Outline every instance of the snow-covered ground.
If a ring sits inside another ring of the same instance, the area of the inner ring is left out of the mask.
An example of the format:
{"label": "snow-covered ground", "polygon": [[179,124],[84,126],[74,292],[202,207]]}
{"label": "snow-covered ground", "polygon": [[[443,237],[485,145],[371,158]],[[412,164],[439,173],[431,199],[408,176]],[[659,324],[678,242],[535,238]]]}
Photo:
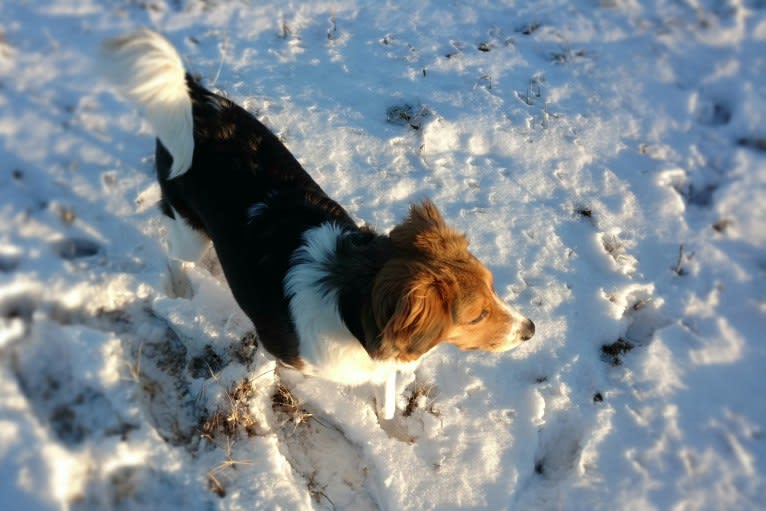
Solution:
{"label": "snow-covered ground", "polygon": [[[732,510],[766,509],[766,3],[762,0],[598,0],[380,2],[373,0],[315,2],[183,0],[22,0],[0,2],[0,506],[5,510],[413,509]],[[497,291],[536,321],[537,336],[518,350],[498,356],[438,348],[401,387],[396,435],[380,428],[372,404],[373,388],[348,389],[275,368],[223,283],[213,255],[189,272],[189,283],[169,282],[158,218],[152,136],[134,108],[113,98],[93,69],[99,41],[143,26],[155,27],[171,39],[204,83],[242,104],[275,130],[321,185],[359,220],[385,232],[404,215],[409,202],[429,195],[471,240],[473,251],[494,270]]]}

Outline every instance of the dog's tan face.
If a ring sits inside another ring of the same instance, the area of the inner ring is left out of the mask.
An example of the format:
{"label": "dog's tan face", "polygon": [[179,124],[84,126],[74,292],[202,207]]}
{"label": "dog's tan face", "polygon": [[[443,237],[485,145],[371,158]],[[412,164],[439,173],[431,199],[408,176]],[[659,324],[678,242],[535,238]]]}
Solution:
{"label": "dog's tan face", "polygon": [[376,354],[377,358],[394,358],[404,361],[415,360],[441,342],[451,343],[464,350],[480,350],[492,352],[506,351],[531,338],[534,333],[534,323],[504,303],[494,291],[491,272],[468,251],[468,244],[463,234],[448,228],[436,207],[429,200],[411,207],[410,213],[403,223],[394,228],[390,236],[398,254],[378,274],[373,290],[373,312],[383,335]]}

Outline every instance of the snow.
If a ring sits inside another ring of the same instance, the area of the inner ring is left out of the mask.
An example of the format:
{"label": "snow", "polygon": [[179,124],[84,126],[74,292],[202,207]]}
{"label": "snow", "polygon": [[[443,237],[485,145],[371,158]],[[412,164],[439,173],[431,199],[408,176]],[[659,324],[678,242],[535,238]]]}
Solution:
{"label": "snow", "polygon": [[[766,347],[766,3],[758,0],[602,0],[494,2],[221,2],[190,0],[115,1],[42,0],[0,3],[0,497],[4,509],[505,509],[766,509]],[[135,109],[112,96],[94,66],[101,40],[146,26],[165,33],[204,83],[242,104],[272,127],[321,185],[359,220],[385,232],[404,216],[409,203],[428,195],[440,206],[449,222],[468,233],[473,252],[493,269],[498,293],[536,321],[535,339],[506,354],[464,353],[443,345],[399,381],[398,416],[383,429],[375,415],[373,387],[349,388],[282,369],[254,343],[248,319],[237,309],[212,255],[173,280],[164,255],[165,231],[158,216],[151,129]]]}

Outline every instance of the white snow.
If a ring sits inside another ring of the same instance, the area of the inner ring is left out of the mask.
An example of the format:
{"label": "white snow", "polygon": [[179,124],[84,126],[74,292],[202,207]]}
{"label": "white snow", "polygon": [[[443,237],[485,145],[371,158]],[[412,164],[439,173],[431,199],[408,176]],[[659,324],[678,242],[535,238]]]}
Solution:
{"label": "white snow", "polygon": [[[43,0],[0,2],[0,503],[7,510],[185,509],[385,509],[766,510],[766,3],[761,0],[435,1],[232,2],[192,0]],[[159,193],[153,178],[153,134],[136,109],[115,99],[94,69],[101,41],[142,27],[158,29],[176,45],[189,71],[256,114],[276,132],[323,187],[361,221],[385,232],[405,215],[408,203],[428,195],[440,206],[449,222],[468,233],[474,253],[492,268],[498,293],[536,321],[534,340],[506,354],[463,353],[442,345],[412,374],[399,378],[398,416],[383,428],[375,415],[376,388],[345,387],[281,369],[251,341],[249,320],[237,309],[211,253],[204,263],[171,277],[164,255],[165,232],[155,206]]]}

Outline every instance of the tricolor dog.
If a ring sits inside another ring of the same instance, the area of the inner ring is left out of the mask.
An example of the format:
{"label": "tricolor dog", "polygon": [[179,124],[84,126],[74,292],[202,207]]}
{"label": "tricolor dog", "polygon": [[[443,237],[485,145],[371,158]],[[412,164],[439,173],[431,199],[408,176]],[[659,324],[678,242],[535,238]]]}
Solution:
{"label": "tricolor dog", "polygon": [[492,274],[469,250],[465,235],[449,227],[435,205],[427,200],[412,205],[406,218],[385,235],[360,226],[320,188],[277,137],[252,115],[229,100],[207,90],[186,72],[178,53],[168,41],[154,32],[144,30],[104,43],[106,74],[122,95],[138,105],[156,134],[156,171],[162,194],[160,206],[168,225],[168,246],[170,257],[195,262],[211,239],[232,294],[255,326],[261,344],[282,363],[308,374],[343,384],[356,385],[368,382],[385,385],[383,419],[395,416],[396,371],[415,364],[439,343],[450,343],[464,350],[506,351],[533,337],[535,324],[502,301],[494,291]]}

